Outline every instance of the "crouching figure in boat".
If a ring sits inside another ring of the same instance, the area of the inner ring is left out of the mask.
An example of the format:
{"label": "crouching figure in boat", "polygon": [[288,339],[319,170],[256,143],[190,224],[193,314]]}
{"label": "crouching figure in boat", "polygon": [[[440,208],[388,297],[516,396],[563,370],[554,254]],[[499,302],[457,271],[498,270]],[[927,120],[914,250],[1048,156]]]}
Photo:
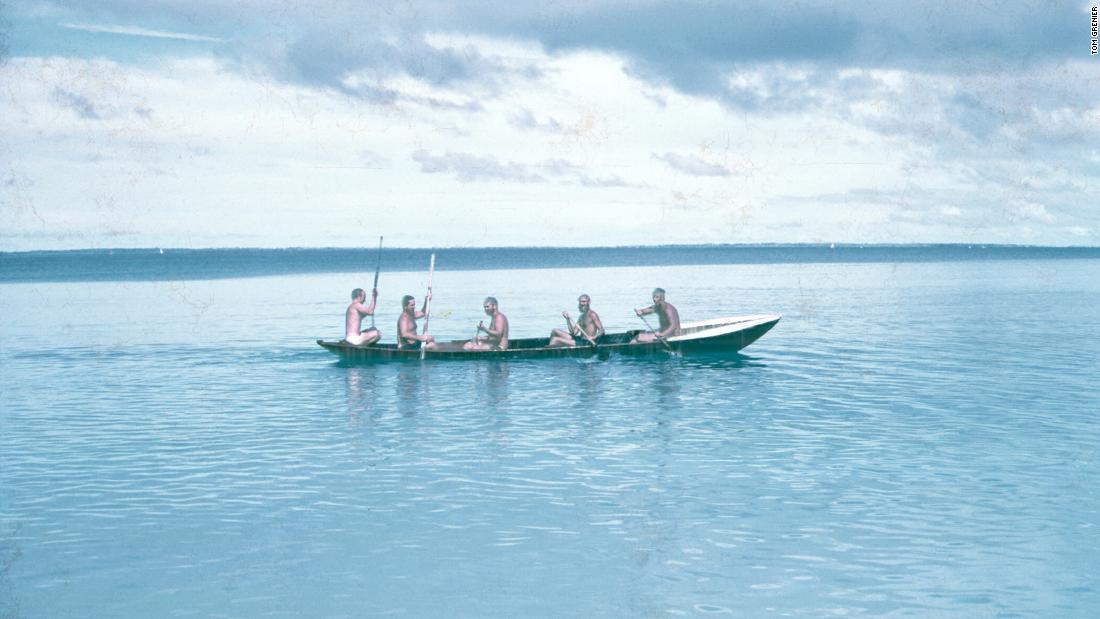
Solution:
{"label": "crouching figure in boat", "polygon": [[345,341],[355,346],[375,344],[382,336],[377,328],[371,327],[365,330],[361,330],[363,316],[373,316],[376,307],[377,289],[372,289],[372,297],[369,306],[364,306],[366,294],[362,288],[355,288],[351,294],[352,301],[346,311],[346,328]]}

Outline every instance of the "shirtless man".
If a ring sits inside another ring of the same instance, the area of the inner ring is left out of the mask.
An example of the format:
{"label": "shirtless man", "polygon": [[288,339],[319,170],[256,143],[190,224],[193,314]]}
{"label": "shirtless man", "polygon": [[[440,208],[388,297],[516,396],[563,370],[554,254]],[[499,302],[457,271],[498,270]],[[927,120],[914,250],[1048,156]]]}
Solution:
{"label": "shirtless man", "polygon": [[424,300],[424,307],[418,311],[415,305],[415,298],[411,295],[405,295],[402,299],[403,311],[398,321],[397,329],[398,329],[397,345],[398,349],[418,349],[422,347],[427,350],[432,350],[437,347],[433,337],[426,333],[418,336],[416,320],[425,316],[425,311],[431,295],[430,290]]}
{"label": "shirtless man", "polygon": [[656,333],[650,332],[640,333],[632,339],[630,343],[640,343],[657,341],[659,339],[666,339],[680,334],[680,322],[678,312],[675,307],[665,300],[665,290],[657,287],[653,292],[653,306],[634,310],[639,317],[649,314],[657,314],[659,321],[659,329]]}
{"label": "shirtless man", "polygon": [[[485,326],[484,321],[479,322],[474,340],[466,342],[463,347],[464,350],[507,350],[509,343],[508,337],[509,327],[507,317],[499,311],[497,300],[493,297],[487,297],[483,303],[483,308],[486,314],[491,317],[489,328]],[[480,336],[480,332],[485,332],[486,336],[483,340]]]}
{"label": "shirtless man", "polygon": [[587,345],[597,341],[605,332],[602,323],[597,313],[590,308],[590,296],[583,293],[578,299],[578,307],[579,315],[576,323],[573,322],[568,311],[561,313],[567,322],[568,330],[554,329],[551,334],[548,346],[553,347],[578,346]]}
{"label": "shirtless man", "polygon": [[352,302],[346,310],[346,331],[345,340],[349,343],[357,346],[373,344],[380,339],[380,332],[374,327],[361,331],[361,321],[364,316],[373,315],[376,308],[377,290],[373,288],[370,306],[363,306],[366,296],[365,291],[358,287],[351,292]]}

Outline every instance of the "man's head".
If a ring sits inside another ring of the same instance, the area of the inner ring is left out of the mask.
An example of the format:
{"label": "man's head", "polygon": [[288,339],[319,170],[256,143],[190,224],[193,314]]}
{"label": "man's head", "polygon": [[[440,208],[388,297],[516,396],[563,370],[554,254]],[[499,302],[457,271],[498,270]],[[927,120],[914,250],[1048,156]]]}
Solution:
{"label": "man's head", "polygon": [[404,295],[402,298],[402,305],[403,311],[415,311],[415,298],[411,295]]}
{"label": "man's head", "polygon": [[483,309],[487,315],[492,315],[497,312],[498,304],[497,300],[494,297],[490,296],[486,297],[483,303]]}
{"label": "man's head", "polygon": [[653,291],[652,296],[654,304],[660,304],[664,302],[665,298],[665,290],[662,288],[655,288]]}
{"label": "man's head", "polygon": [[590,298],[588,294],[583,294],[578,297],[578,310],[582,312],[586,312],[589,308],[590,304]]}
{"label": "man's head", "polygon": [[351,293],[351,299],[357,301],[361,301],[365,300],[365,291],[361,288],[355,288]]}

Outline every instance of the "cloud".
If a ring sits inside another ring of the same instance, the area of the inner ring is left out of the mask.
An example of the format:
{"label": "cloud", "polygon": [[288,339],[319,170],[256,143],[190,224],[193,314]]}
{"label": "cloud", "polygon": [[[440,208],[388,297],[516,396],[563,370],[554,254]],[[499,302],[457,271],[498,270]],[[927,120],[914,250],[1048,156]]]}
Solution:
{"label": "cloud", "polygon": [[[735,3],[691,2],[562,2],[534,4],[497,0],[468,5],[390,0],[368,3],[334,0],[321,12],[308,3],[281,4],[277,11],[260,2],[169,1],[151,6],[138,0],[103,0],[92,9],[77,0],[55,0],[76,19],[109,16],[181,26],[175,31],[69,22],[66,27],[139,36],[226,42],[234,47],[225,54],[247,66],[262,66],[278,79],[341,91],[385,105],[401,99],[400,93],[384,84],[386,79],[403,75],[436,87],[475,87],[494,97],[516,77],[532,77],[540,68],[515,56],[484,54],[475,45],[441,45],[428,42],[438,34],[535,43],[552,56],[595,50],[621,57],[628,74],[653,85],[719,101],[734,109],[777,111],[804,109],[820,101],[814,86],[849,68],[913,71],[947,75],[1005,74],[1074,58],[1084,13],[1079,2],[997,4],[995,11],[976,3],[943,3],[930,7],[900,0],[869,4],[852,0],[820,5],[794,0],[751,0]],[[233,42],[183,31],[204,23],[211,29],[234,26]],[[972,107],[962,100],[957,110],[963,123]],[[538,127],[537,117],[522,115],[516,121]]]}
{"label": "cloud", "polygon": [[1010,215],[1017,218],[1045,222],[1050,222],[1054,220],[1054,216],[1048,211],[1045,205],[1032,202],[1018,202],[1008,205],[1007,210]]}
{"label": "cloud", "polygon": [[359,159],[365,167],[373,169],[386,169],[390,167],[392,162],[388,157],[369,149],[363,149],[358,153]]}
{"label": "cloud", "polygon": [[558,133],[563,131],[564,127],[561,122],[552,117],[548,117],[544,120],[538,119],[530,109],[525,108],[510,117],[510,121],[513,126],[524,129],[532,129]]}
{"label": "cloud", "polygon": [[413,160],[420,164],[421,172],[428,174],[451,174],[461,182],[501,181],[523,183],[540,183],[551,182],[576,185],[592,188],[618,188],[635,186],[617,175],[595,176],[588,174],[582,166],[559,158],[548,159],[536,164],[524,164],[510,161],[502,162],[491,156],[481,156],[465,153],[448,152],[443,155],[433,155],[422,149],[412,153]]}
{"label": "cloud", "polygon": [[73,111],[81,118],[91,120],[97,120],[102,119],[102,115],[88,99],[80,95],[58,87],[54,91],[54,96],[56,100]]}
{"label": "cloud", "polygon": [[544,182],[545,178],[531,171],[527,166],[513,162],[503,163],[492,157],[486,157],[463,153],[448,152],[444,155],[433,155],[424,150],[417,150],[412,155],[413,160],[420,164],[422,172],[429,174],[452,173],[461,182],[491,181],[495,180],[521,183]]}
{"label": "cloud", "polygon": [[[276,77],[295,83],[336,90],[375,103],[391,104],[400,100],[407,100],[439,109],[481,110],[476,98],[500,92],[503,85],[518,76],[531,76],[531,67],[517,67],[499,57],[485,54],[472,45],[454,47],[429,44],[423,33],[409,32],[391,35],[375,29],[337,32],[321,31],[304,33],[261,60]],[[400,87],[401,82],[422,92],[412,94]],[[437,95],[450,90],[451,97]]]}
{"label": "cloud", "polygon": [[636,185],[628,182],[619,176],[613,175],[595,178],[583,174],[578,177],[580,184],[586,187],[599,188],[616,188],[635,187]]}
{"label": "cloud", "polygon": [[202,42],[225,42],[221,38],[185,33],[146,29],[146,28],[111,25],[79,24],[75,23],[62,23],[58,26],[69,29],[97,33],[102,33],[141,37],[169,39]]}
{"label": "cloud", "polygon": [[667,152],[661,155],[654,153],[652,157],[665,163],[675,170],[694,176],[718,176],[723,177],[732,175],[730,170],[721,165],[713,163],[692,155],[684,155],[671,152]]}

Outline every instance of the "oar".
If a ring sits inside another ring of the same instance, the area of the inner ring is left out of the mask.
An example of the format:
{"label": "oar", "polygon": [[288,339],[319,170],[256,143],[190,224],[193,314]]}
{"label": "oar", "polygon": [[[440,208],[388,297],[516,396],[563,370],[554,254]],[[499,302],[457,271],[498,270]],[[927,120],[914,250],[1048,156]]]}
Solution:
{"label": "oar", "polygon": [[660,334],[652,328],[648,322],[643,315],[635,313],[643,322],[646,326],[657,338],[664,346],[668,352],[673,353],[673,351],[670,346]]}
{"label": "oar", "polygon": [[[428,283],[428,297],[426,301],[424,325],[422,333],[427,335],[429,326],[431,303],[431,297],[432,281],[434,270],[435,254],[433,253],[430,258],[430,263]],[[420,350],[420,360],[424,360],[425,357],[427,342],[422,342]]]}
{"label": "oar", "polygon": [[[592,347],[598,347],[596,341],[591,337],[590,337],[577,321],[576,326],[577,331],[590,343]],[[567,326],[571,334],[573,331],[574,323],[568,318],[566,318],[567,322]]]}
{"label": "oar", "polygon": [[[376,270],[374,277],[374,281],[372,289],[374,292],[377,288],[380,270],[381,254],[382,245],[383,237],[380,235],[378,255]],[[371,328],[375,328],[375,317],[373,313],[371,315]]]}

